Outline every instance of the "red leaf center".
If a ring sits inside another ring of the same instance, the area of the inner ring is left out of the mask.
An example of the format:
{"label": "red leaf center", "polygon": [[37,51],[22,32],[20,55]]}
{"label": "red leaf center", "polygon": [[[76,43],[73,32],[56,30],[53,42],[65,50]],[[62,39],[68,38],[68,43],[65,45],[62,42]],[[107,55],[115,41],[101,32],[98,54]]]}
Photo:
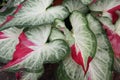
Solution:
{"label": "red leaf center", "polygon": [[35,44],[31,42],[31,41],[27,39],[26,35],[22,32],[20,36],[19,37],[19,43],[16,47],[16,50],[13,55],[13,58],[10,62],[6,63],[8,64],[3,67],[6,68],[16,64],[20,62],[25,59],[27,55],[33,51],[30,47],[29,49],[29,46],[35,46]]}
{"label": "red leaf center", "polygon": [[78,64],[82,66],[84,73],[85,74],[86,74],[89,68],[89,64],[92,60],[93,58],[89,56],[88,58],[86,70],[85,68],[82,55],[81,52],[78,52],[77,54],[75,45],[72,45],[71,50],[71,54],[74,61]]}

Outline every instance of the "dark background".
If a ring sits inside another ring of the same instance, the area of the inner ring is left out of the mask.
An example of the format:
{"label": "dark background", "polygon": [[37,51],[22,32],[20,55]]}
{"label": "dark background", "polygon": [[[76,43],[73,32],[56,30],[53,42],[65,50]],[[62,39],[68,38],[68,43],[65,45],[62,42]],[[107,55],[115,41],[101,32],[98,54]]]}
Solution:
{"label": "dark background", "polygon": [[[42,77],[41,77],[37,80],[56,80],[54,75],[56,70],[58,66],[58,64],[46,64],[44,65],[45,71]],[[17,80],[14,73],[8,72],[0,72],[0,80]],[[116,73],[118,72],[113,72],[113,80],[120,80],[120,74]]]}

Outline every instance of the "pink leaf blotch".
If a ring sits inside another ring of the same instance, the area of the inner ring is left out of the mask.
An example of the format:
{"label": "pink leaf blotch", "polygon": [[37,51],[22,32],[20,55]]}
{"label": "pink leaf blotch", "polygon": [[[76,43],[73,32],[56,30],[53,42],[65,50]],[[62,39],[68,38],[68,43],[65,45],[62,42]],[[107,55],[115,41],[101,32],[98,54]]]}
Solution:
{"label": "pink leaf blotch", "polygon": [[3,33],[5,32],[0,32],[0,39],[2,39],[9,38]]}
{"label": "pink leaf blotch", "polygon": [[74,61],[78,64],[82,66],[84,73],[85,74],[86,74],[89,68],[89,64],[92,60],[92,56],[91,58],[89,55],[87,63],[87,68],[85,70],[85,68],[82,55],[81,52],[78,52],[77,54],[75,45],[72,45],[71,50],[71,54]]}
{"label": "pink leaf blotch", "polygon": [[28,58],[26,56],[33,51],[30,47],[29,49],[30,46],[34,46],[36,45],[29,40],[27,38],[25,34],[25,33],[22,32],[20,36],[19,37],[19,43],[16,47],[16,50],[13,55],[13,59],[6,64],[3,68],[4,69],[8,68],[16,64],[21,62],[22,61],[26,58]]}

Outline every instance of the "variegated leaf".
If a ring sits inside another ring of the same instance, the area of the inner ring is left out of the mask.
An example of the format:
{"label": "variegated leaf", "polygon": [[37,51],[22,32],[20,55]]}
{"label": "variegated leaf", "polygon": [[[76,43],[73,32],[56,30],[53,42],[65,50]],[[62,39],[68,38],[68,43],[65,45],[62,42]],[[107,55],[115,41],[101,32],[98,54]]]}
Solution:
{"label": "variegated leaf", "polygon": [[109,80],[113,79],[110,77],[112,77],[112,73],[113,59],[113,53],[112,48],[108,39],[107,39],[105,34],[99,22],[90,15],[88,15],[87,18],[90,28],[94,33],[97,39],[97,46],[98,44],[97,49],[97,51],[95,56],[93,60],[90,64],[89,69],[87,75],[88,80]]}
{"label": "variegated leaf", "polygon": [[14,54],[13,60],[11,60],[8,64],[4,66],[1,70],[14,70],[25,69],[29,71],[36,72],[36,71],[39,72],[40,67],[44,66],[43,65],[43,63],[49,63],[47,62],[52,63],[57,62],[63,59],[69,52],[69,48],[67,44],[64,40],[58,39],[51,41],[47,42],[51,31],[51,25],[43,25],[45,26],[40,26],[36,28],[33,29],[33,28],[24,33],[22,33],[21,37],[20,35],[20,40],[21,40],[19,44],[17,46],[16,52]]}
{"label": "variegated leaf", "polygon": [[25,25],[29,27],[31,27],[27,25],[32,25],[32,26],[36,25],[40,25],[50,23],[52,23],[56,18],[65,19],[68,15],[69,14],[67,9],[63,6],[60,6],[48,7],[52,4],[53,0],[46,0],[46,2],[43,1],[45,0],[27,0],[22,6],[21,10],[15,15],[14,16],[13,20],[9,21],[11,22],[4,24],[6,25],[1,26],[1,29],[6,27],[9,27],[13,25]]}
{"label": "variegated leaf", "polygon": [[76,10],[81,12],[84,13],[88,12],[88,10],[87,6],[81,3],[81,0],[64,0],[63,5],[67,7],[70,13],[71,12],[72,12]]}
{"label": "variegated leaf", "polygon": [[[116,28],[115,31],[112,31],[108,28],[107,29],[106,32],[111,43],[114,53],[114,70],[118,72],[120,72],[120,68],[119,70],[120,66],[119,63],[120,65],[120,30],[119,32],[120,28],[120,22],[119,24],[120,20],[120,16],[117,22],[116,21],[115,28]],[[108,27],[110,25],[106,26]]]}
{"label": "variegated leaf", "polygon": [[93,4],[89,6],[90,10],[94,11],[98,11],[102,12],[102,15],[105,16],[106,15],[107,16],[111,15],[112,18],[112,22],[115,23],[118,18],[118,14],[117,16],[116,11],[120,9],[120,0],[96,0],[94,4],[93,2]]}
{"label": "variegated leaf", "polygon": [[[82,66],[85,73],[87,72],[88,61],[90,63],[89,61],[90,57],[94,57],[95,52],[96,48],[96,39],[94,35],[91,31],[87,25],[87,21],[84,17],[83,15],[76,11],[70,16],[70,20],[73,27],[73,31],[72,35],[71,32],[67,29],[62,21],[58,20],[56,20],[56,27],[57,27],[62,31],[63,31],[66,37],[66,39],[71,47],[72,46],[73,46],[74,43],[76,45],[74,45],[76,51],[75,53],[73,50],[73,55],[72,53],[73,58],[78,64]],[[80,57],[81,59],[81,60],[79,59]]]}
{"label": "variegated leaf", "polygon": [[68,55],[68,59],[67,57],[63,62],[64,63],[61,63],[57,71],[57,80],[85,80],[84,73],[84,72],[81,66],[77,64],[76,63],[72,58],[71,55],[69,57]]}
{"label": "variegated leaf", "polygon": [[[1,13],[0,14],[0,27],[4,26],[6,24],[12,20],[13,20],[14,16],[13,15],[17,14],[20,10],[22,8],[22,4],[17,5],[19,6],[13,7]],[[13,26],[6,26],[5,28],[1,28],[1,30],[11,27]]]}
{"label": "variegated leaf", "polygon": [[74,43],[74,38],[71,31],[68,30],[65,24],[62,20],[58,19],[56,19],[54,24],[56,25],[53,25],[57,28],[62,32],[63,32],[64,36],[65,34],[65,39],[70,46],[72,46]]}
{"label": "variegated leaf", "polygon": [[49,39],[51,41],[58,39],[60,39],[65,40],[65,36],[60,30],[56,28],[52,28],[52,29]]}
{"label": "variegated leaf", "polygon": [[[59,69],[58,67],[57,78],[59,80],[63,79],[61,80],[111,80],[112,72],[113,56],[113,52],[109,42],[107,38],[106,37],[105,33],[103,31],[101,26],[99,22],[90,15],[87,16],[88,23],[90,27],[90,28],[94,33],[97,39],[97,51],[95,56],[91,62],[90,64],[87,72],[85,76],[81,66],[75,63],[76,62],[72,59],[71,55],[62,62],[64,63],[61,63]],[[75,47],[73,46],[71,47],[72,51],[76,51],[74,49]]]}
{"label": "variegated leaf", "polygon": [[105,26],[107,26],[107,28],[108,28],[112,31],[115,31],[116,29],[116,28],[112,22],[112,20],[107,17],[97,17],[98,20],[104,25],[104,28],[106,28]]}
{"label": "variegated leaf", "polygon": [[115,25],[112,24],[114,23],[110,22],[112,21],[107,18],[101,17],[103,18],[99,18],[99,19],[103,25],[103,29],[104,28],[108,38],[112,46],[112,48],[114,52],[114,70],[118,71],[119,72],[120,72],[119,69],[120,68],[119,64],[120,54],[120,40],[119,27],[119,21],[120,23],[119,18]]}
{"label": "variegated leaf", "polygon": [[[70,44],[71,50],[71,55],[70,55],[61,63],[59,69],[58,67],[57,76],[57,80],[84,80],[87,78],[83,76],[85,76],[87,72],[87,71],[89,68],[89,64],[92,60],[93,57],[94,59],[94,55],[91,56],[91,54],[88,55],[90,56],[87,56],[87,52],[88,53],[92,53],[95,54],[96,44],[96,39],[93,33],[89,28],[87,24],[88,24],[86,19],[87,18],[83,17],[83,15],[76,11],[70,16],[70,20],[73,27],[73,31],[72,29],[73,33],[72,35],[73,37],[71,38],[75,38],[74,41],[74,42],[71,46]],[[57,28],[58,26],[60,30],[61,28],[60,26],[64,27],[62,25],[64,24],[59,21],[56,22],[59,22],[57,26]],[[85,64],[84,56],[83,58],[84,54],[86,54],[87,63],[85,66],[84,62]],[[86,52],[82,51],[85,50],[87,50],[88,48],[91,49]],[[65,35],[65,28],[62,28],[62,29],[64,32]],[[88,36],[85,36],[89,34],[89,40],[87,40]],[[82,46],[84,48],[82,48],[78,46]],[[88,46],[87,42],[90,43]],[[91,40],[93,41],[88,41]],[[81,45],[80,43],[81,41]],[[90,46],[91,44],[91,48]],[[67,34],[66,35],[67,37]],[[85,41],[82,41],[83,40]]]}
{"label": "variegated leaf", "polygon": [[22,29],[20,29],[13,27],[15,28],[11,28],[0,32],[0,62],[6,62],[12,59],[14,51],[15,51],[16,46],[19,42],[19,39],[18,38],[22,31]]}
{"label": "variegated leaf", "polygon": [[6,12],[0,12],[0,26],[4,25],[5,23],[10,21],[13,17],[14,16],[11,16],[14,12],[16,9],[14,8],[9,8],[11,9],[4,11]]}
{"label": "variegated leaf", "polygon": [[94,11],[108,11],[114,8],[119,8],[120,4],[120,1],[118,0],[97,0],[96,2],[89,6],[90,9]]}
{"label": "variegated leaf", "polygon": [[[77,63],[81,65],[82,66],[84,71],[86,72],[87,71],[88,63],[90,63],[89,60],[90,58],[94,58],[96,50],[96,40],[95,36],[91,30],[90,30],[86,19],[85,16],[77,11],[75,11],[75,13],[74,11],[70,17],[70,21],[73,28],[73,36],[75,39],[75,47],[76,53],[73,53],[72,56]],[[76,60],[76,58],[82,58],[81,60],[77,61]]]}

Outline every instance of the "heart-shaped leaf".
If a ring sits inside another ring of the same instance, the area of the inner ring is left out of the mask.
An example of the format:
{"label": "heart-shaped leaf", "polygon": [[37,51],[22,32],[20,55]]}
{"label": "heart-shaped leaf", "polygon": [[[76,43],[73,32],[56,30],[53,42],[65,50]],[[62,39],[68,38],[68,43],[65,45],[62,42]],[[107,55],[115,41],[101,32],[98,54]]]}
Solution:
{"label": "heart-shaped leaf", "polygon": [[[90,57],[93,58],[95,54],[96,50],[96,40],[95,36],[91,30],[90,30],[86,19],[85,16],[76,11],[75,12],[74,11],[70,17],[70,20],[71,24],[73,27],[73,36],[75,39],[75,48],[76,52],[73,52],[72,56],[75,61],[82,66],[84,71],[86,72],[87,70],[88,62]],[[80,59],[78,58],[82,58],[82,59],[78,61],[77,58]]]}
{"label": "heart-shaped leaf", "polygon": [[[97,39],[97,51],[95,56],[92,60],[89,65],[88,71],[86,73],[86,75],[85,75],[83,70],[81,66],[75,63],[75,61],[73,60],[71,55],[67,58],[61,63],[59,69],[58,67],[57,76],[57,80],[62,80],[60,79],[65,80],[110,80],[112,75],[112,71],[113,57],[113,52],[109,42],[99,22],[90,15],[87,15],[87,18],[90,29],[93,31]],[[71,48],[71,49],[73,52],[75,48],[73,45]]]}
{"label": "heart-shaped leaf", "polygon": [[102,22],[103,24],[104,26],[102,27],[104,27],[107,34],[109,40],[112,46],[114,53],[114,70],[118,72],[120,72],[120,68],[119,70],[120,66],[119,64],[120,62],[120,35],[119,31],[120,27],[119,24],[120,26],[119,21],[120,23],[120,18],[119,18],[115,25],[111,24],[116,28],[113,30],[112,31],[110,27],[112,26],[110,25],[108,25],[103,23],[104,21]]}
{"label": "heart-shaped leaf", "polygon": [[60,39],[52,40],[54,41],[47,42],[51,31],[51,25],[43,25],[45,26],[40,26],[37,28],[31,29],[26,32],[21,34],[20,38],[20,42],[17,46],[17,48],[14,54],[13,58],[8,64],[4,66],[1,70],[14,70],[25,69],[29,71],[35,72],[36,71],[38,72],[41,67],[42,67],[43,63],[49,63],[47,62],[52,63],[57,62],[63,59],[69,52],[69,48],[67,44],[64,40]]}
{"label": "heart-shaped leaf", "polygon": [[72,58],[71,55],[62,62],[64,63],[61,63],[57,71],[57,80],[85,80],[84,76],[84,72],[81,66],[77,64],[76,63]]}
{"label": "heart-shaped leaf", "polygon": [[[73,32],[71,36],[73,36],[69,39],[73,38],[75,39],[71,39],[75,41],[74,42],[75,43],[72,43],[72,46],[70,42],[72,42],[73,42],[73,41],[71,41],[68,39],[65,40],[70,41],[69,43],[69,44],[71,48],[71,55],[68,56],[63,62],[60,66],[58,70],[58,80],[62,79],[63,80],[84,80],[84,75],[86,74],[89,67],[89,63],[93,60],[91,59],[95,57],[94,56],[96,49],[96,39],[93,33],[89,28],[87,24],[88,24],[86,19],[82,14],[77,11],[75,11],[75,13],[74,11],[70,17],[70,21],[73,28],[72,31]],[[69,34],[71,34],[69,30],[65,30],[68,29],[64,27],[63,28],[63,23],[62,22],[58,21],[55,22],[59,22],[61,23],[58,23],[57,27],[61,30],[61,28],[64,33],[66,35],[66,38],[70,38],[68,37],[67,36],[69,36]],[[65,33],[68,32],[70,33],[68,34]],[[89,39],[86,38],[90,37],[89,38]],[[62,27],[61,27],[60,26],[62,26]]]}

